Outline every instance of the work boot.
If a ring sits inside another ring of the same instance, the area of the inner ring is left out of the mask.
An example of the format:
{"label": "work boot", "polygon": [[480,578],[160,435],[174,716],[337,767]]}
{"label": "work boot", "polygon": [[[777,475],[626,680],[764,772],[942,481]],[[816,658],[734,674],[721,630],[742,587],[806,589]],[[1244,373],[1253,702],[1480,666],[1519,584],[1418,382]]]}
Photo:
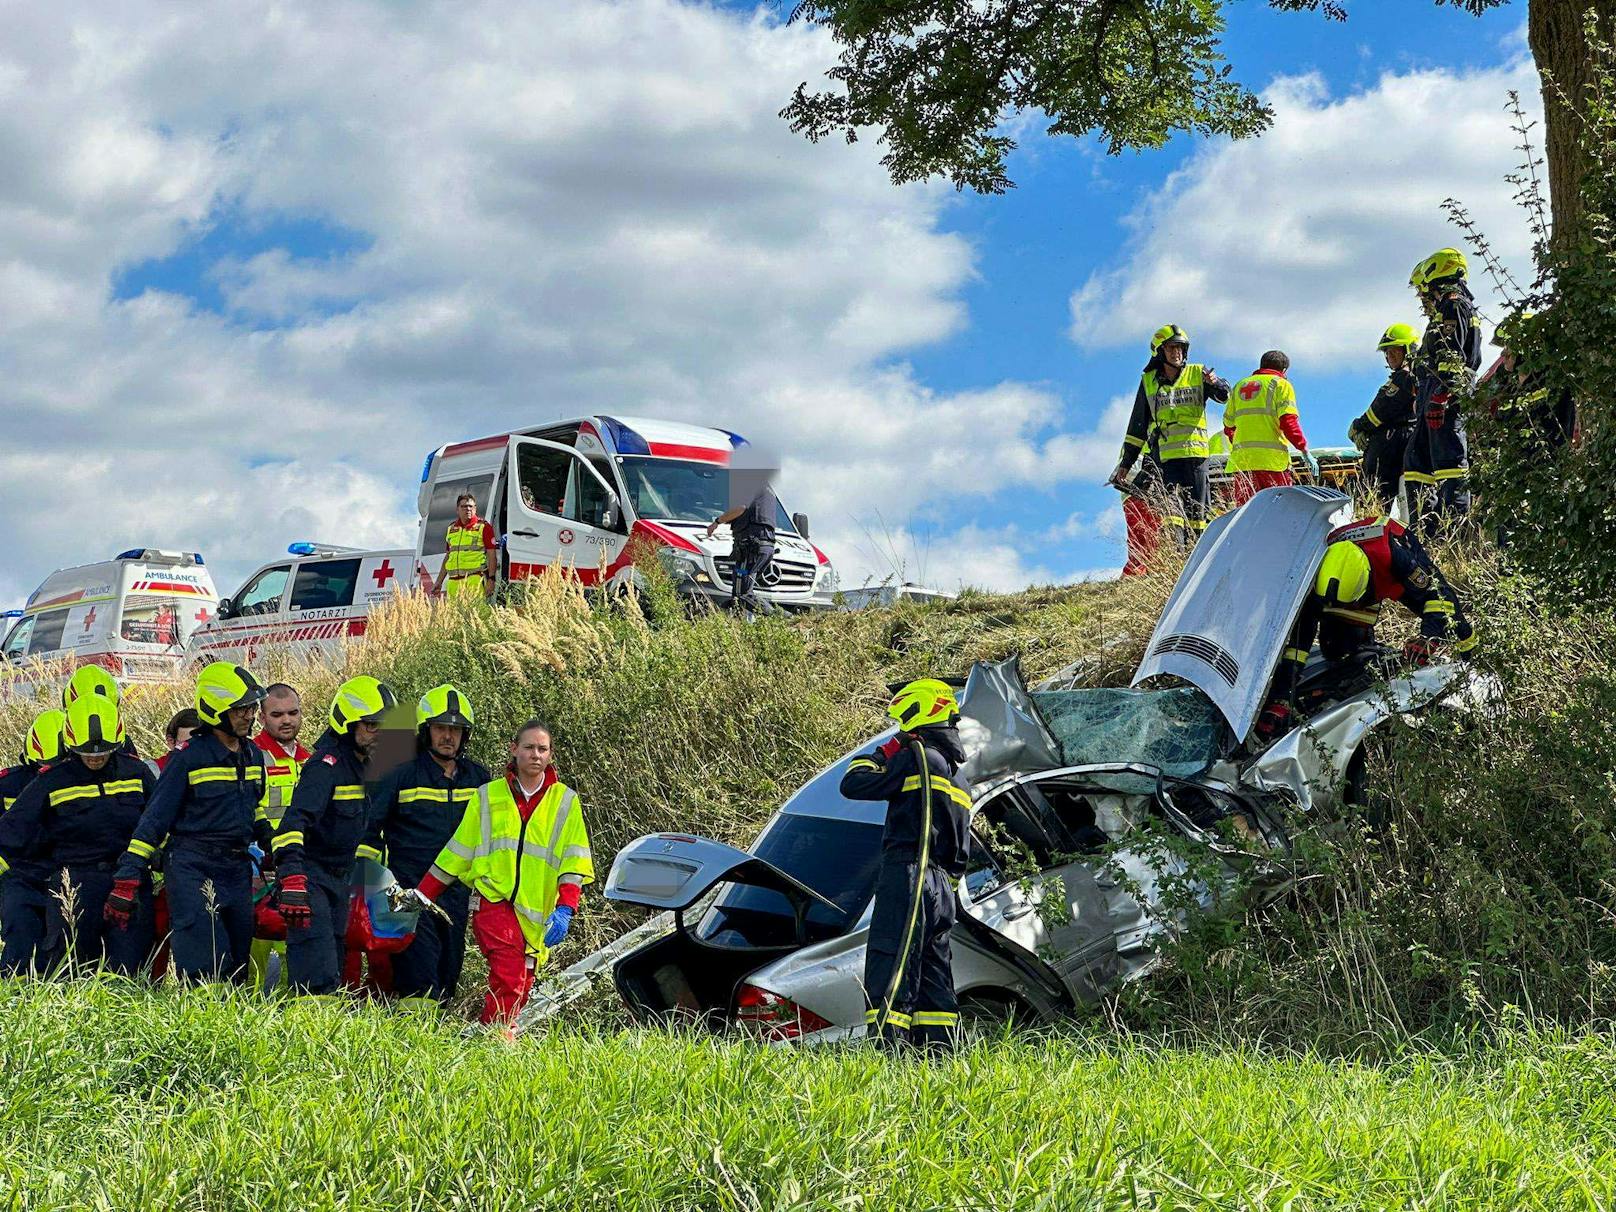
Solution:
{"label": "work boot", "polygon": [[929,1058],[942,1058],[952,1055],[958,1045],[954,1028],[946,1026],[928,1025],[913,1028],[913,1045]]}

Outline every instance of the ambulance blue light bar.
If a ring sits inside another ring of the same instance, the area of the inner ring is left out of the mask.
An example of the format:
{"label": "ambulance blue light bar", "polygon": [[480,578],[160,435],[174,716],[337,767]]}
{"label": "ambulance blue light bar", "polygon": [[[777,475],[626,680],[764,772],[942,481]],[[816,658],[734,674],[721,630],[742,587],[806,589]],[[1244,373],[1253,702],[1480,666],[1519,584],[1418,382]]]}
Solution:
{"label": "ambulance blue light bar", "polygon": [[311,542],[296,542],[289,545],[287,549],[289,554],[300,556],[311,556],[319,553],[318,546]]}
{"label": "ambulance blue light bar", "polygon": [[427,455],[422,468],[421,478],[420,482],[424,484],[428,481],[433,463],[437,452],[433,451]]}
{"label": "ambulance blue light bar", "polygon": [[0,618],[20,618],[24,616],[25,611],[21,609],[11,609],[0,613]]}

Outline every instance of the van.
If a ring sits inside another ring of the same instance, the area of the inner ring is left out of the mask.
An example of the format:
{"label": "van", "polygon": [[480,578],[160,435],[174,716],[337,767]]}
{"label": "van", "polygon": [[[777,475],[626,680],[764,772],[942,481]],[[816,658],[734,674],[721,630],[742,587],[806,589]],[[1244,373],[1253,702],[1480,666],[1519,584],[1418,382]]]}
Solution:
{"label": "van", "polygon": [[175,673],[183,660],[186,642],[195,629],[213,619],[219,599],[208,569],[199,553],[140,548],[125,551],[106,561],[55,571],[30,595],[23,610],[8,613],[16,620],[0,645],[0,658],[15,666],[33,659],[73,658],[78,664],[99,664],[123,682],[160,680]]}
{"label": "van", "polygon": [[370,610],[396,592],[407,592],[416,586],[413,553],[407,549],[363,550],[301,541],[288,546],[288,557],[265,565],[254,571],[236,593],[219,601],[217,615],[191,634],[186,653],[195,664],[227,659],[248,665],[266,648],[286,648],[308,657],[335,656],[346,639],[364,634]]}
{"label": "van", "polygon": [[[430,453],[423,468],[418,498],[419,526],[415,553],[420,567],[436,580],[445,561],[447,528],[456,518],[456,498],[469,491],[501,540],[500,578],[517,582],[560,564],[587,585],[619,586],[633,579],[635,556],[650,550],[662,560],[682,592],[717,604],[729,599],[732,568],[727,526],[707,540],[706,525],[730,507],[728,466],[734,449],[745,444],[740,436],[725,430],[628,417],[590,416],[443,446]],[[759,579],[757,596],[776,606],[796,610],[830,607],[836,580],[829,560],[809,539],[807,517],[779,509],[775,560]]]}

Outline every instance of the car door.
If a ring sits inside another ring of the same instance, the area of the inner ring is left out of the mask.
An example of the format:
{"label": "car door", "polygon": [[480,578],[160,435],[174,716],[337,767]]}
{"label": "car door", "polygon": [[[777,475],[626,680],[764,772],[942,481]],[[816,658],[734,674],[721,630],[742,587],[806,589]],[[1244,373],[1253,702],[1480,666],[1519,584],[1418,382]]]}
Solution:
{"label": "car door", "polygon": [[222,606],[215,621],[195,632],[197,649],[211,659],[217,659],[225,651],[234,652],[242,661],[251,661],[265,642],[273,639],[273,622],[284,618],[284,600],[291,581],[292,563],[270,566],[257,572],[228,603],[228,612]]}
{"label": "car door", "polygon": [[570,447],[541,439],[516,438],[508,448],[506,476],[507,576],[514,581],[536,574],[555,562],[575,572],[586,583],[595,583],[603,567],[611,568],[620,563],[628,538],[618,494],[581,453]]}

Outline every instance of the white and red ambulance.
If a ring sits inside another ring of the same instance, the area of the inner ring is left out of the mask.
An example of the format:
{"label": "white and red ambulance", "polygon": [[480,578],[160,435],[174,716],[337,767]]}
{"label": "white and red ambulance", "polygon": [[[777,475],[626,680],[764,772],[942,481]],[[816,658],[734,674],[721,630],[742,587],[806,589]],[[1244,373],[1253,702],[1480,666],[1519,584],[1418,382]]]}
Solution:
{"label": "white and red ambulance", "polygon": [[[588,416],[447,445],[427,456],[418,497],[417,561],[435,579],[443,566],[448,525],[456,519],[456,498],[468,491],[504,543],[500,564],[502,580],[520,581],[558,563],[587,584],[620,585],[634,576],[633,562],[639,550],[653,550],[673,574],[682,592],[720,602],[730,596],[731,540],[726,526],[710,540],[704,537],[706,525],[730,507],[729,473],[733,452],[746,442],[731,431],[641,418]],[[761,577],[757,595],[789,610],[829,607],[836,583],[829,558],[809,541],[807,518],[781,508],[777,519],[776,557]]]}
{"label": "white and red ambulance", "polygon": [[0,646],[0,657],[9,665],[22,666],[34,659],[72,658],[78,664],[100,664],[122,682],[137,682],[168,678],[180,667],[190,635],[213,618],[219,602],[215,586],[199,553],[142,548],[124,551],[110,560],[52,572],[29,598],[23,610],[7,612],[14,620]]}
{"label": "white and red ambulance", "polygon": [[363,550],[306,542],[290,544],[286,558],[262,566],[251,575],[236,593],[218,602],[217,616],[190,634],[186,655],[195,663],[226,659],[248,664],[267,648],[284,648],[308,657],[335,656],[345,640],[365,634],[369,611],[396,592],[407,592],[417,586],[413,555],[408,549]]}

